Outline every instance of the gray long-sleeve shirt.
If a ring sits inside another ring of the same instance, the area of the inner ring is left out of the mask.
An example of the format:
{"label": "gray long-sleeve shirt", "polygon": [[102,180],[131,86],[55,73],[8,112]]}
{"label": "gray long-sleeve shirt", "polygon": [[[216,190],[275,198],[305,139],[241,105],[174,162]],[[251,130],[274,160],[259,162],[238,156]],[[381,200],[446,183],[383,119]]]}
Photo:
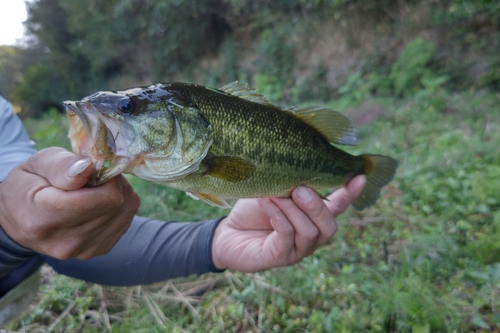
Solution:
{"label": "gray long-sleeve shirt", "polygon": [[[165,222],[135,216],[128,230],[108,254],[87,260],[69,260],[63,261],[39,254],[18,244],[8,236],[0,226],[0,297],[17,285],[45,262],[52,266],[57,272],[87,281],[108,285],[123,286],[130,285],[147,284],[175,277],[218,271],[214,265],[211,254],[213,234],[221,219],[195,223]],[[13,112],[10,103],[0,96],[0,182],[4,180],[14,167],[36,153],[34,146],[20,120]]]}

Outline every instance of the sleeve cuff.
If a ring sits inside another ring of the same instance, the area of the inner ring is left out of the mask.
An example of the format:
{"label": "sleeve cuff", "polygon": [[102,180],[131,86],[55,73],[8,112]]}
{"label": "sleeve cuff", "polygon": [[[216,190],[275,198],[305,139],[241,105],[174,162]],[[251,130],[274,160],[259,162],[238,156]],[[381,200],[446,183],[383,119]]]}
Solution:
{"label": "sleeve cuff", "polygon": [[196,242],[195,253],[197,272],[199,275],[210,272],[220,273],[225,271],[225,269],[219,270],[214,264],[212,256],[212,246],[215,230],[220,222],[226,217],[224,216],[210,221],[204,222],[200,229],[198,233],[198,238]]}
{"label": "sleeve cuff", "polygon": [[9,237],[0,225],[0,278],[8,273],[13,269],[25,263],[29,259],[38,254],[34,251],[24,247],[19,244]]}

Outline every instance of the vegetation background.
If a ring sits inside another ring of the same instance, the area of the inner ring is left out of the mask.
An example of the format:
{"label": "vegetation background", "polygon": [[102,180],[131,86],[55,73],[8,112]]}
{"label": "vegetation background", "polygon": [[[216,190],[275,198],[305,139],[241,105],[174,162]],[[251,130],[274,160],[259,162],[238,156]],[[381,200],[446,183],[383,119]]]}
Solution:
{"label": "vegetation background", "polygon": [[[183,81],[218,87],[235,80],[248,82],[272,101],[283,106],[320,104],[344,112],[359,128],[360,144],[348,151],[388,154],[400,160],[397,176],[374,207],[359,213],[351,209],[341,217],[339,233],[316,253],[295,266],[253,274],[230,272],[168,281],[154,285],[129,288],[102,287],[54,274],[46,267],[43,288],[27,314],[11,324],[6,331],[33,332],[500,332],[500,24],[500,2],[492,0],[288,0],[107,0],[40,0],[29,3],[28,27],[31,34],[25,46],[0,48],[0,93],[14,103],[39,148],[54,145],[68,147],[66,118],[62,113],[62,100],[79,99],[98,90],[119,89],[158,82]],[[228,213],[193,200],[178,191],[145,183],[130,176],[130,181],[143,200],[139,214],[165,220],[199,221]]]}

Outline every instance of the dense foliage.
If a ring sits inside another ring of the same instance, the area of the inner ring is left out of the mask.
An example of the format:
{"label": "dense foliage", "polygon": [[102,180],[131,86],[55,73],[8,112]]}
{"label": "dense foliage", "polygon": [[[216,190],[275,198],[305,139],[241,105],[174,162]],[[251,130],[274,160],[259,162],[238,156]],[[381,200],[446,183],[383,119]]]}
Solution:
{"label": "dense foliage", "polygon": [[156,82],[185,81],[220,86],[236,79],[252,82],[271,99],[296,103],[305,99],[329,100],[345,92],[341,87],[362,86],[369,94],[386,95],[403,95],[421,88],[432,76],[441,77],[445,85],[455,90],[465,90],[472,86],[480,88],[500,89],[499,4],[492,0],[405,1],[387,0],[274,1],[210,0],[183,1],[173,0],[113,0],[107,1],[39,0],[28,2],[29,17],[26,23],[31,35],[25,47],[0,47],[0,93],[21,106],[26,115],[40,115],[52,107],[62,110],[61,101],[69,99],[77,99],[101,89],[119,89]]}
{"label": "dense foliage", "polygon": [[[500,331],[500,159],[500,3],[493,0],[381,0],[278,0],[188,0],[38,0],[30,3],[28,26],[33,35],[24,47],[0,47],[0,93],[16,103],[38,148],[49,146],[68,146],[66,118],[58,112],[63,100],[82,97],[100,89],[116,89],[162,81],[178,80],[219,86],[237,79],[249,82],[273,102],[284,105],[323,105],[344,112],[359,130],[360,144],[347,149],[353,153],[371,152],[393,156],[401,162],[395,180],[386,188],[376,206],[360,213],[351,209],[341,217],[339,232],[329,243],[298,265],[254,274],[228,272],[132,288],[107,288],[45,272],[44,288],[28,314],[10,325],[11,330],[37,332],[129,332],[133,331],[156,332],[496,332]],[[166,220],[198,221],[228,213],[193,200],[181,192],[128,178],[143,200],[139,214]]]}
{"label": "dense foliage", "polygon": [[[407,98],[382,98],[366,97],[362,105],[346,97],[327,105],[344,112],[359,128],[360,144],[349,149],[353,153],[369,152],[389,154],[401,161],[396,179],[384,189],[382,197],[374,207],[362,212],[350,209],[339,221],[340,227],[336,236],[312,256],[294,266],[253,274],[231,272],[168,281],[151,286],[131,288],[110,288],[89,284],[62,276],[46,274],[47,283],[31,311],[9,327],[16,330],[67,332],[77,331],[98,332],[106,330],[114,332],[385,332],[487,332],[500,330],[500,178],[500,150],[500,96],[494,93],[480,92],[449,93],[442,89],[422,88]],[[139,214],[156,218],[198,221],[228,213],[196,201],[181,192],[130,177],[130,181],[143,200]],[[67,144],[65,117],[53,112],[42,119],[26,121],[26,125],[40,147]]]}

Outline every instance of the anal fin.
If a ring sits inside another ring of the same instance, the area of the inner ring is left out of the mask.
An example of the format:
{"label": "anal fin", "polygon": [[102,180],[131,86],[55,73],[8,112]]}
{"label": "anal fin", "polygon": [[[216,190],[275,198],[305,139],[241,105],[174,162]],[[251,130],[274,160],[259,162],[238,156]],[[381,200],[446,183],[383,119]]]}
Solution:
{"label": "anal fin", "polygon": [[326,195],[325,195],[321,193],[316,189],[314,187],[314,182],[316,182],[316,183],[321,180],[321,177],[315,177],[305,182],[301,183],[302,186],[306,186],[307,187],[313,191],[320,197],[324,200],[330,201],[329,200]]}
{"label": "anal fin", "polygon": [[213,206],[214,206],[222,208],[231,208],[231,207],[227,202],[225,199],[212,195],[204,193],[195,192],[191,193],[192,192],[186,192],[188,195],[195,199],[199,199]]}

